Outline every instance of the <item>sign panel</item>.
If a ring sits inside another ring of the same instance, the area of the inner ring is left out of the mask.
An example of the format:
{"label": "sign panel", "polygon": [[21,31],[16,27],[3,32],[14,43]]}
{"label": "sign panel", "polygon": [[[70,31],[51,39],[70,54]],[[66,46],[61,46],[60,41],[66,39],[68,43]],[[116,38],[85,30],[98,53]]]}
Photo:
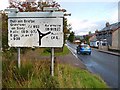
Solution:
{"label": "sign panel", "polygon": [[62,47],[63,45],[63,18],[61,17],[9,17],[8,22],[8,43],[10,47]]}

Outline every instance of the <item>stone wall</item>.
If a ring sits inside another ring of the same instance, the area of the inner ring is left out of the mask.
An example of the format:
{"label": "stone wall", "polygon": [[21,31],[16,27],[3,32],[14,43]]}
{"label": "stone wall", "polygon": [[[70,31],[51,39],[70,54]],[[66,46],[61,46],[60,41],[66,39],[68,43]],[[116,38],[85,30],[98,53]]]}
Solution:
{"label": "stone wall", "polygon": [[108,51],[108,46],[99,46],[100,51],[101,50]]}

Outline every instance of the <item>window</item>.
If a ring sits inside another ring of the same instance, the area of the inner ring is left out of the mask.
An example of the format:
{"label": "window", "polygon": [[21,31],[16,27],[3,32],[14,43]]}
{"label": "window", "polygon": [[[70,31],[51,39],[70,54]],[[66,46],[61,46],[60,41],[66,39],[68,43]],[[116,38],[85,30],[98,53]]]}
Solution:
{"label": "window", "polygon": [[97,45],[99,45],[99,42],[97,42]]}

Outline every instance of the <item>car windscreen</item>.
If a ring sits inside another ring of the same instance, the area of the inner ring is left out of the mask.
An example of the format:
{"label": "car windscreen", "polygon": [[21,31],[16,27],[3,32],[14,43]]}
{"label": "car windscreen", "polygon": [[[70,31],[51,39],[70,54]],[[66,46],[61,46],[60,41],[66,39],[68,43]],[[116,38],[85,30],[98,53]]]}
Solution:
{"label": "car windscreen", "polygon": [[81,45],[81,47],[85,47],[83,48],[89,47],[89,45]]}

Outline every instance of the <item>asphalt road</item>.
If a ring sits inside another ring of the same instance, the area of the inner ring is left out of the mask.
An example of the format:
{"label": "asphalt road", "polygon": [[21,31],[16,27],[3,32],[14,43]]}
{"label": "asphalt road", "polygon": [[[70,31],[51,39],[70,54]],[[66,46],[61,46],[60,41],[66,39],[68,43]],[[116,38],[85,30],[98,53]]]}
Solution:
{"label": "asphalt road", "polygon": [[112,88],[118,88],[118,58],[120,58],[120,57],[113,55],[101,52],[97,51],[99,50],[92,49],[92,54],[90,55],[80,55],[82,54],[78,55],[76,52],[76,45],[69,43],[67,43],[67,45],[70,50],[76,58],[80,58],[78,59],[80,60],[85,64],[89,71],[91,71],[93,73],[98,74],[102,79],[103,77],[103,79],[108,85],[109,86]]}

